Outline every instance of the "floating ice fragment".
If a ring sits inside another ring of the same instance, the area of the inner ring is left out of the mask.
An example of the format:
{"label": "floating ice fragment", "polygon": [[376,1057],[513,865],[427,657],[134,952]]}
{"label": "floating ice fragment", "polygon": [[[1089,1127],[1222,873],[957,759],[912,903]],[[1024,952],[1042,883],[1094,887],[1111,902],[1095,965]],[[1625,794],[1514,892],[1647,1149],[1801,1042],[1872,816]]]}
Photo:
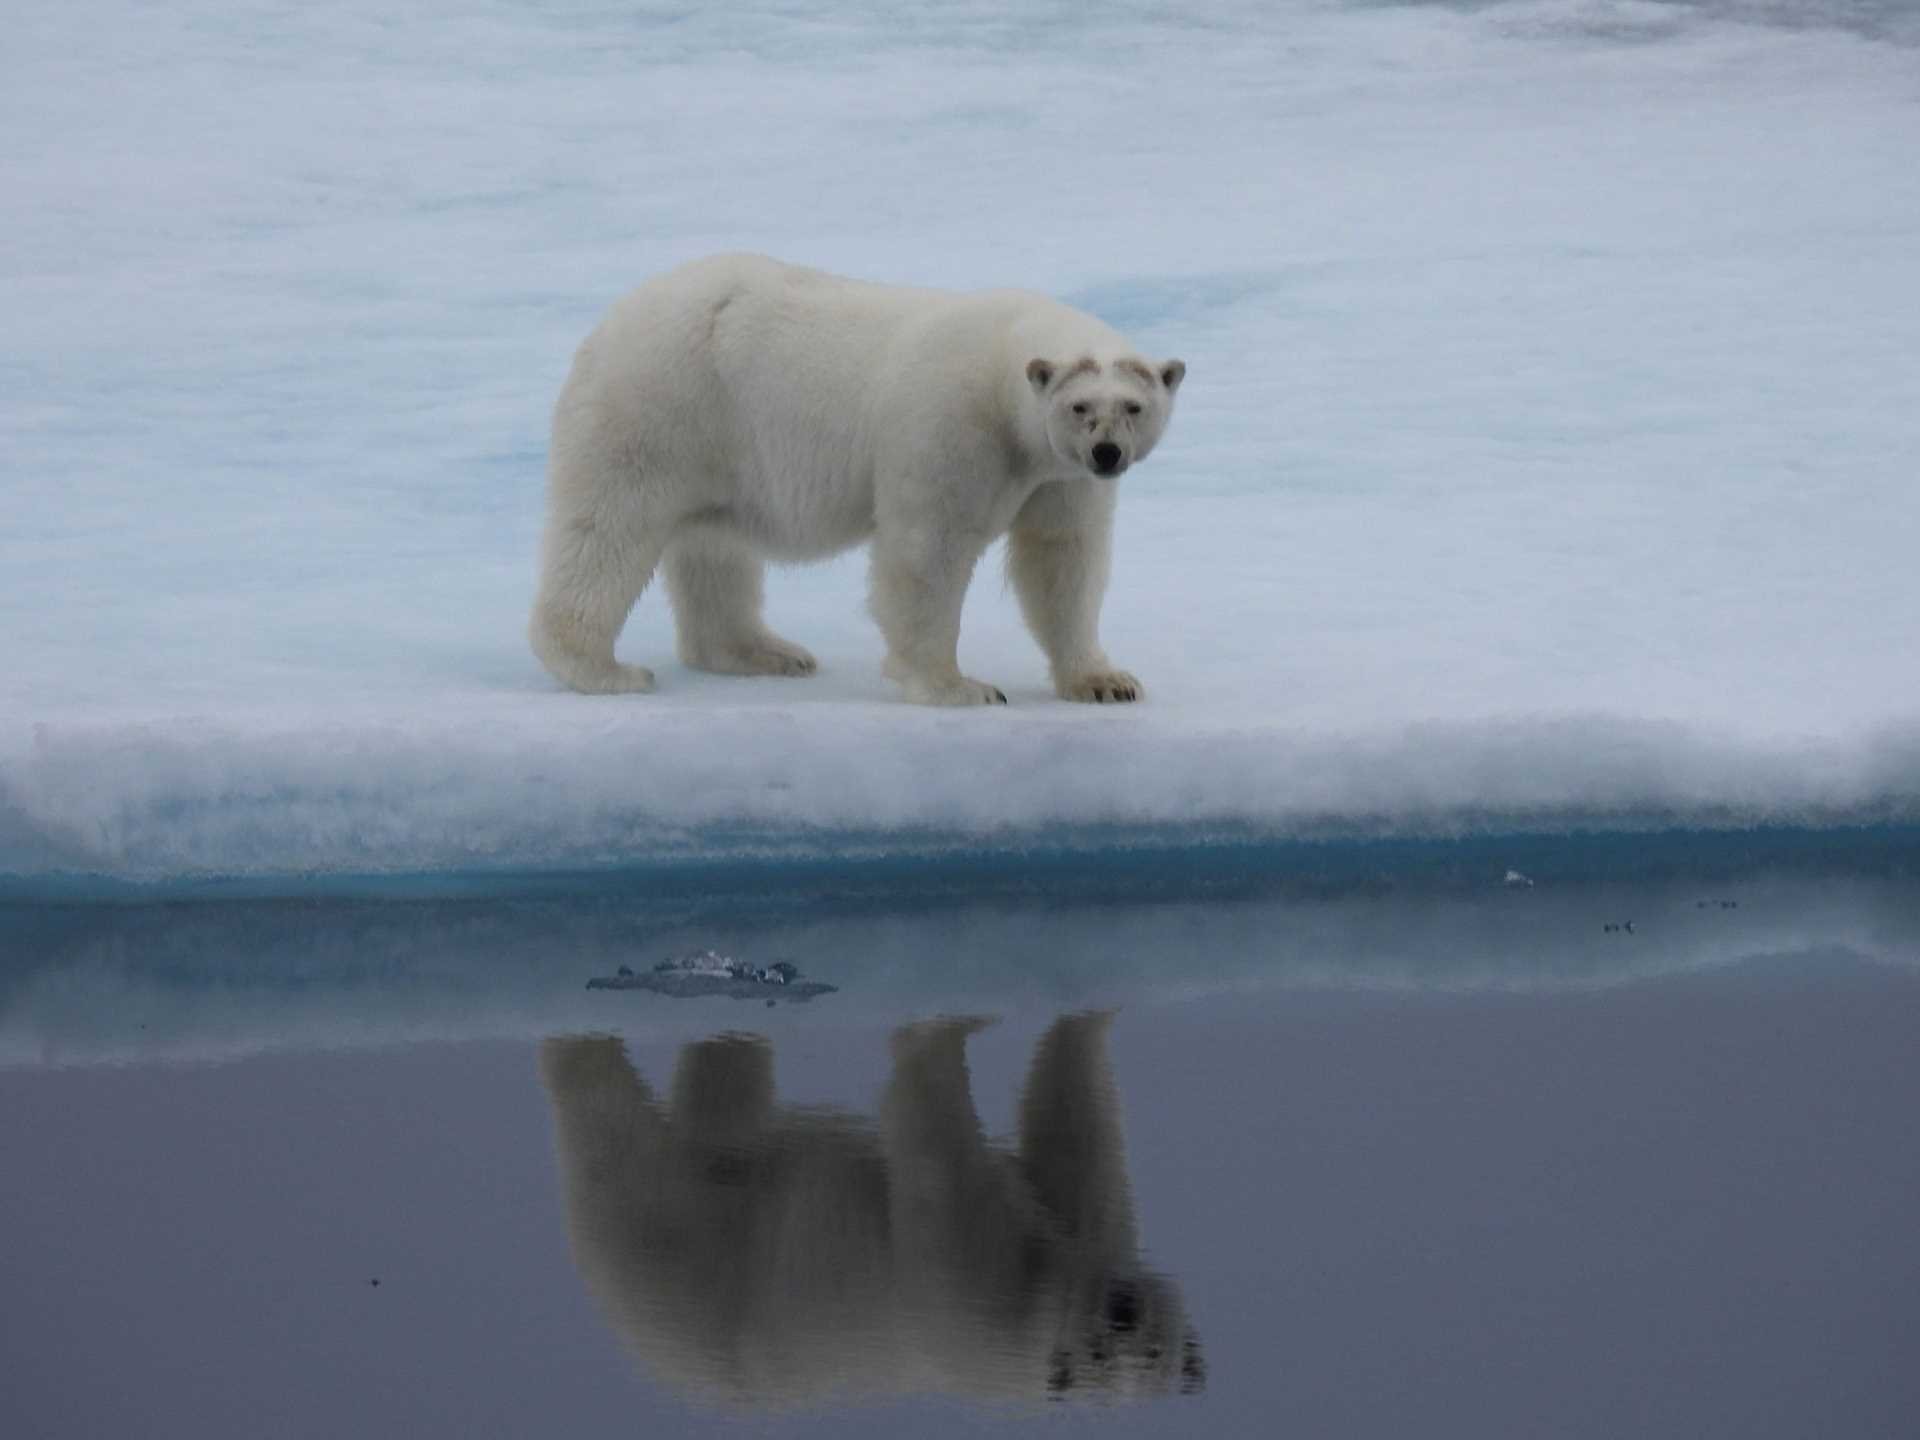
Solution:
{"label": "floating ice fragment", "polygon": [[723,974],[734,975],[746,967],[714,950],[706,949],[680,957],[661,961],[654,966],[655,973],[674,972],[686,972],[718,975]]}
{"label": "floating ice fragment", "polygon": [[787,961],[775,961],[763,968],[708,949],[658,962],[648,974],[636,975],[629,966],[621,965],[615,975],[590,978],[586,985],[590,989],[641,989],[675,998],[722,995],[737,999],[765,997],[769,989],[777,989],[794,1001],[805,1001],[838,988],[821,982],[803,981],[798,967]]}

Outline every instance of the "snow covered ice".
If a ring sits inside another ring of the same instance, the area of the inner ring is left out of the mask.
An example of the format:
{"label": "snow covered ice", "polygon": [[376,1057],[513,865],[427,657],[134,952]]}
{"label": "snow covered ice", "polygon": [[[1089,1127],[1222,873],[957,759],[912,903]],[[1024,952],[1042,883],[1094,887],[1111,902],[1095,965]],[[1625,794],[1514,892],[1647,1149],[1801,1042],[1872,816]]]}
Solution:
{"label": "snow covered ice", "polygon": [[[1920,25],[1898,4],[1529,0],[1476,4],[799,5],[769,8],[222,5],[30,0],[0,56],[0,586],[0,878],[25,894],[91,877],[154,883],[542,870],[770,853],[811,856],[1199,836],[1431,836],[1614,827],[1913,824],[1920,812]],[[677,666],[663,596],[643,597],[619,653],[660,673],[656,695],[594,700],[556,690],[526,649],[548,411],[573,347],[620,291],[684,258],[746,248],[881,280],[1053,291],[1191,366],[1175,426],[1151,465],[1127,477],[1105,639],[1151,700],[1118,712],[1057,702],[999,576],[984,566],[967,606],[962,665],[1008,691],[1009,708],[949,714],[900,704],[882,678],[860,557],[771,575],[769,618],[822,660],[812,681],[728,680]]]}

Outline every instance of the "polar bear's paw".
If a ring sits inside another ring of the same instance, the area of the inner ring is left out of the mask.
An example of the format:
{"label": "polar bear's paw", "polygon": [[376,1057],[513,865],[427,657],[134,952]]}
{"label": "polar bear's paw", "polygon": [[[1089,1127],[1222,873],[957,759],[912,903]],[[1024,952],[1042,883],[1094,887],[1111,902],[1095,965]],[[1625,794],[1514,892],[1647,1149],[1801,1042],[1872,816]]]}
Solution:
{"label": "polar bear's paw", "polygon": [[1008,699],[1001,690],[990,684],[962,676],[949,680],[933,681],[922,678],[908,678],[902,682],[906,697],[915,703],[944,706],[1005,705]]}
{"label": "polar bear's paw", "polygon": [[619,663],[596,663],[574,660],[556,672],[569,687],[580,693],[593,694],[622,694],[651,692],[655,687],[654,673],[646,667]]}
{"label": "polar bear's paw", "polygon": [[800,677],[813,675],[818,670],[818,662],[812,654],[802,647],[776,637],[769,637],[749,654],[748,659],[756,668],[755,673]]}
{"label": "polar bear's paw", "polygon": [[739,675],[803,677],[815,674],[819,666],[814,656],[804,648],[769,632],[728,642],[704,645],[686,652],[683,657],[691,667],[719,673]]}
{"label": "polar bear's paw", "polygon": [[896,1060],[904,1060],[936,1050],[943,1046],[963,1045],[967,1038],[998,1023],[998,1017],[990,1015],[947,1015],[901,1025],[893,1031],[890,1040],[892,1054]]}
{"label": "polar bear's paw", "polygon": [[1129,672],[1113,670],[1080,675],[1062,682],[1057,688],[1061,698],[1071,701],[1089,703],[1128,703],[1144,698],[1144,686]]}
{"label": "polar bear's paw", "polygon": [[1003,705],[1007,703],[1006,695],[995,686],[954,673],[930,676],[917,671],[898,655],[890,654],[883,663],[882,672],[885,677],[901,685],[905,697],[914,703],[948,706]]}
{"label": "polar bear's paw", "polygon": [[548,1085],[557,1089],[578,1090],[609,1086],[632,1086],[636,1077],[622,1040],[610,1035],[552,1036],[542,1043],[539,1056],[541,1073]]}

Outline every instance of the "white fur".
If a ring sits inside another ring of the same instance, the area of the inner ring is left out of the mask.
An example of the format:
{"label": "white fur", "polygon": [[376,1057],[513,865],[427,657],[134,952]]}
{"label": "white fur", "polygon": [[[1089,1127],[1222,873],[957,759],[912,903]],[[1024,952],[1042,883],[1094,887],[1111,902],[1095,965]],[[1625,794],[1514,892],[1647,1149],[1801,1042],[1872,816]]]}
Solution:
{"label": "white fur", "polygon": [[982,552],[1010,532],[1009,574],[1062,697],[1080,700],[1134,700],[1140,682],[1110,664],[1096,628],[1108,576],[1111,521],[1119,473],[1148,454],[1165,428],[1184,366],[1144,360],[1105,324],[1042,296],[1012,290],[962,294],[866,284],[749,255],[695,261],[626,295],[581,346],[555,411],[541,580],[529,635],[537,656],[567,686],[598,693],[651,689],[651,671],[614,660],[614,642],[634,603],[664,561],[682,661],[698,668],[745,674],[811,674],[814,657],[768,630],[760,617],[763,560],[811,561],[872,541],[871,606],[888,646],[885,670],[913,700],[940,705],[1005,701],[995,686],[961,675],[956,656],[962,601]]}

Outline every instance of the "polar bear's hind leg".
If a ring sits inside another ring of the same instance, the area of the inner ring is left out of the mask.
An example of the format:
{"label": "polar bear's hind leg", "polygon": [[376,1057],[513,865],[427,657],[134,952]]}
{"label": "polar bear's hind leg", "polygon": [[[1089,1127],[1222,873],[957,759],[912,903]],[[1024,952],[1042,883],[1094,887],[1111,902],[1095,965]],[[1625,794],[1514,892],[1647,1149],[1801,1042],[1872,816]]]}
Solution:
{"label": "polar bear's hind leg", "polygon": [[680,659],[690,667],[726,674],[804,676],[814,674],[818,663],[806,649],[771,632],[762,621],[764,562],[746,541],[710,524],[682,527],[666,554],[667,589],[675,613]]}
{"label": "polar bear's hind leg", "polygon": [[555,678],[578,692],[596,694],[646,692],[654,687],[654,675],[645,667],[618,663],[614,657],[614,644],[634,604],[651,579],[666,544],[660,527],[648,525],[638,500],[630,499],[624,504],[550,515],[544,542],[541,581],[529,629],[529,640],[537,657]]}

